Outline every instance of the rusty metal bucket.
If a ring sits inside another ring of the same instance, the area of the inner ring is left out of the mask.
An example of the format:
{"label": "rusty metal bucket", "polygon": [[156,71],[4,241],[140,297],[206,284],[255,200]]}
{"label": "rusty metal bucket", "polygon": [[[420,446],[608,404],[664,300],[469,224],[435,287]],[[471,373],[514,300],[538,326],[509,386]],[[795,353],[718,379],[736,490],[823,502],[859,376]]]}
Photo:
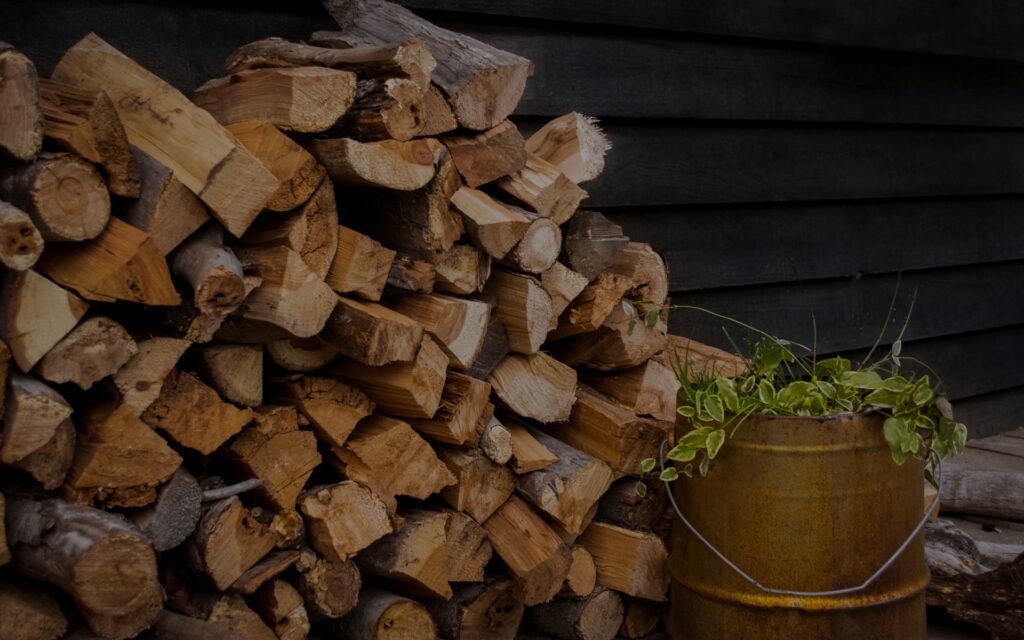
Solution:
{"label": "rusty metal bucket", "polygon": [[[922,462],[913,458],[900,467],[893,462],[883,435],[882,419],[879,415],[845,414],[826,418],[750,416],[722,448],[705,478],[679,479],[673,491],[682,514],[722,554],[765,587],[803,592],[840,590],[861,584],[895,554],[921,522],[923,511]],[[675,523],[671,559],[672,592],[668,628],[672,640],[808,640],[926,639],[925,588],[929,580],[923,549],[923,533],[918,533],[872,583],[854,593],[808,597],[766,592],[751,584],[719,558],[690,529]],[[682,419],[676,426],[681,435],[690,429]]]}

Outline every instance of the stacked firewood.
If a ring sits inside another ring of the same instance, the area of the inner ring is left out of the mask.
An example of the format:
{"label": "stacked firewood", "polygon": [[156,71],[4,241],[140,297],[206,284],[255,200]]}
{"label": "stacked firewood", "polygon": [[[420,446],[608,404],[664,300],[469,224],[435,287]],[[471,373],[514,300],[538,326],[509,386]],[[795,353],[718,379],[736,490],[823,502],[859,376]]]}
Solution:
{"label": "stacked firewood", "polygon": [[738,365],[731,357],[666,333],[667,276],[662,258],[597,212],[577,210],[587,194],[579,185],[600,175],[608,144],[592,120],[574,113],[555,119],[527,138],[508,120],[533,69],[528,60],[432,25],[399,7],[375,0],[342,6],[327,2],[342,31],[314,33],[307,44],[271,38],[243,46],[228,59],[226,76],[204,84],[189,99],[94,34],[68,50],[48,80],[11,47],[0,47],[0,150],[12,158],[0,167],[4,419],[0,439],[0,526],[0,638],[156,638],[513,638],[522,632],[557,638],[643,637],[658,624],[668,585],[664,492],[655,486],[642,498],[633,488],[639,463],[671,435],[680,358],[691,372]]}

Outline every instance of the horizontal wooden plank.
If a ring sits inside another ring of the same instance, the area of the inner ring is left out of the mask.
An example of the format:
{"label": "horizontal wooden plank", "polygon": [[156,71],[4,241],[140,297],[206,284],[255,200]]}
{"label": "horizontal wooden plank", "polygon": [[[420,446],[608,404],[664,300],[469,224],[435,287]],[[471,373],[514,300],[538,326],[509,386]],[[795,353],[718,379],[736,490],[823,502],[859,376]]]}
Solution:
{"label": "horizontal wooden plank", "polygon": [[1021,126],[1024,122],[1024,65],[966,58],[942,57],[835,48],[812,48],[760,41],[629,33],[616,29],[579,29],[577,25],[546,23],[526,26],[481,16],[474,20],[442,20],[443,25],[534,60],[536,69],[516,113],[524,115],[556,115],[574,110],[596,116],[874,123],[907,123],[948,125]]}
{"label": "horizontal wooden plank", "polygon": [[969,398],[954,403],[954,410],[956,418],[968,426],[969,438],[980,438],[1015,429],[1024,425],[1024,386]]}
{"label": "horizontal wooden plank", "polygon": [[1024,259],[1024,195],[973,198],[867,201],[669,208],[611,209],[605,212],[635,240],[651,243],[664,257],[669,270],[671,290],[678,291],[781,282],[805,281]]}
{"label": "horizontal wooden plank", "polygon": [[629,3],[618,0],[589,0],[584,3],[573,0],[398,0],[402,4],[422,10],[439,10],[662,30],[894,50],[1024,60],[1024,41],[1019,37],[1024,30],[1024,5],[1006,0],[978,0],[974,2],[914,0],[834,0],[827,2],[812,0],[766,0],[754,3],[742,0],[717,0],[713,2],[682,2],[678,0],[647,0]]}
{"label": "horizontal wooden plank", "polygon": [[[1024,193],[1024,130],[951,130],[718,124],[652,120],[608,120],[603,125],[613,143],[602,177],[585,185],[590,196],[583,206],[599,207],[793,201]],[[522,123],[527,130],[538,125],[536,118]]]}
{"label": "horizontal wooden plank", "polygon": [[[829,353],[870,347],[884,327],[887,341],[894,340],[905,320],[916,289],[916,303],[903,340],[911,341],[1009,326],[1024,323],[1024,261],[1007,263],[936,270],[903,274],[888,327],[884,322],[897,286],[898,275],[887,275],[848,279],[674,293],[672,299],[673,304],[698,307],[744,322],[778,337],[787,338],[809,346],[813,343],[812,316],[817,323],[818,353]],[[698,311],[672,309],[669,326],[673,332],[721,347],[731,346],[722,331],[724,325],[741,346],[746,342],[746,330]]]}

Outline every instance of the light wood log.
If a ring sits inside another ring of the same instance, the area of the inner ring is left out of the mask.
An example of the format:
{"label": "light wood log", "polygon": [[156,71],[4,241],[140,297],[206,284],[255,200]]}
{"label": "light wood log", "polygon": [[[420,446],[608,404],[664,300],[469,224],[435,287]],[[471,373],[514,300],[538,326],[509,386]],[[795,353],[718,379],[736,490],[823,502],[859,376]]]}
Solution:
{"label": "light wood log", "polygon": [[17,462],[11,465],[25,472],[39,483],[45,491],[51,491],[60,487],[63,483],[74,456],[76,447],[76,431],[72,422],[69,418],[58,425],[52,436],[40,447]]}
{"label": "light wood log", "polygon": [[262,620],[259,615],[248,606],[243,598],[235,593],[216,596],[207,596],[211,602],[203,609],[209,608],[208,612],[204,611],[207,622],[214,623],[222,627],[219,635],[213,639],[223,638],[223,627],[226,627],[240,636],[245,640],[276,640],[277,636]]}
{"label": "light wood log", "polygon": [[605,589],[599,589],[593,593],[581,598],[558,597],[551,602],[530,608],[527,613],[527,618],[534,627],[557,640],[614,640],[623,620],[624,614],[622,601],[618,593]]}
{"label": "light wood log", "polygon": [[475,245],[494,258],[504,258],[524,236],[530,225],[530,220],[517,208],[510,207],[498,202],[485,193],[468,187],[461,187],[452,195],[451,203],[462,215],[467,234]]}
{"label": "light wood log", "polygon": [[151,543],[157,552],[163,552],[178,546],[195,530],[201,516],[202,491],[194,477],[183,468],[178,468],[170,480],[159,488],[154,503],[144,508],[131,512],[129,517]]}
{"label": "light wood log", "polygon": [[94,238],[102,232],[110,218],[110,197],[103,179],[93,165],[78,156],[67,153],[42,153],[30,164],[9,165],[0,170],[0,197],[26,212],[46,241],[81,241]]}
{"label": "light wood log", "polygon": [[572,556],[572,563],[566,581],[561,590],[561,594],[578,597],[585,597],[591,594],[596,586],[596,566],[592,556],[585,548],[579,545],[575,545],[571,548]]}
{"label": "light wood log", "polygon": [[549,219],[540,217],[523,209],[524,216],[533,219],[519,243],[514,247],[502,258],[503,262],[512,266],[518,270],[534,274],[541,274],[547,271],[557,260],[562,244],[562,237],[559,226]]}
{"label": "light wood log", "polygon": [[218,344],[216,345],[204,345],[197,350],[200,366],[205,380],[225,399],[236,404],[254,407],[261,405],[263,398],[263,355],[261,345]]}
{"label": "light wood log", "polygon": [[169,447],[166,441],[139,419],[128,406],[99,403],[78,414],[76,421],[77,435],[74,458],[66,478],[64,493],[76,502],[101,505],[105,507],[139,507],[155,502],[157,495],[157,487],[170,479],[182,463],[182,458]]}
{"label": "light wood log", "polygon": [[58,604],[48,593],[38,586],[21,581],[15,581],[5,576],[0,576],[0,636],[6,640],[57,640],[64,636],[68,626],[67,621]]}
{"label": "light wood log", "polygon": [[666,350],[656,355],[654,359],[671,369],[677,378],[685,377],[691,382],[710,377],[733,377],[745,373],[747,369],[745,360],[734,354],[680,336],[668,335]]}
{"label": "light wood log", "polygon": [[242,429],[253,418],[250,409],[241,409],[222,401],[214,390],[200,381],[194,374],[174,369],[165,379],[159,397],[142,413],[142,419],[154,428],[159,428],[178,444],[204,454],[210,454]]}
{"label": "light wood log", "polygon": [[436,292],[453,294],[468,295],[482,291],[490,274],[491,264],[490,256],[467,244],[456,244],[447,254],[442,262],[435,266],[436,278],[434,288]]}
{"label": "light wood log", "polygon": [[634,317],[635,313],[627,313],[620,304],[612,310],[597,330],[568,338],[552,350],[553,355],[566,364],[573,366],[585,365],[591,369],[602,371],[625,369],[638,366],[665,349],[668,343],[666,334],[665,309],[655,320],[653,327],[642,317]]}
{"label": "light wood log", "polygon": [[0,263],[9,269],[17,271],[23,271],[32,267],[41,256],[44,246],[43,238],[28,214],[14,206],[0,200]]}
{"label": "light wood log", "polygon": [[667,421],[674,421],[676,414],[676,398],[680,385],[672,369],[653,357],[639,366],[619,371],[604,373],[588,371],[581,374],[581,380],[596,390],[610,396],[637,415],[648,416]]}
{"label": "light wood log", "polygon": [[51,349],[37,364],[35,370],[44,379],[58,384],[72,382],[82,389],[88,389],[96,382],[117,372],[138,352],[138,346],[127,331],[115,321],[101,316],[96,316],[82,322]]}
{"label": "light wood log", "polygon": [[39,79],[40,95],[45,125],[45,136],[54,141],[60,148],[74,153],[102,167],[107,177],[108,187],[113,194],[133,198],[140,196],[141,178],[138,164],[133,154],[123,126],[112,102],[104,91],[86,91],[49,79]]}
{"label": "light wood log", "polygon": [[554,454],[533,437],[525,424],[518,419],[508,414],[501,415],[502,423],[509,432],[511,437],[512,455],[510,461],[511,468],[518,476],[539,470],[556,463],[559,459]]}
{"label": "light wood log", "polygon": [[466,450],[445,447],[437,449],[437,454],[457,480],[456,484],[443,488],[440,493],[443,499],[455,509],[466,513],[479,523],[483,523],[508,500],[515,488],[515,481],[513,473],[507,466],[495,463],[482,454],[479,449]]}
{"label": "light wood log", "polygon": [[431,78],[444,93],[461,125],[469,129],[480,130],[491,128],[507,118],[515,108],[524,90],[526,81],[533,71],[532,63],[526,59],[483,43],[472,38],[436,26],[400,6],[379,0],[349,3],[332,0],[325,0],[324,4],[341,28],[343,38],[357,45],[379,45],[400,41],[404,38],[413,37],[421,39],[438,63]]}
{"label": "light wood log", "polygon": [[423,126],[418,135],[422,136],[434,136],[452,131],[459,126],[451,107],[438,87],[432,83],[423,95],[422,111],[423,115]]}
{"label": "light wood log", "polygon": [[485,578],[485,569],[492,556],[493,550],[487,538],[487,534],[477,521],[462,511],[446,511],[448,518],[445,529],[447,558],[446,565],[446,573],[448,582],[482,582]]}
{"label": "light wood log", "polygon": [[175,177],[173,171],[136,147],[132,145],[131,150],[140,170],[141,180],[140,198],[123,203],[117,214],[126,222],[150,235],[162,255],[167,255],[210,218],[207,210],[199,198]]}
{"label": "light wood log", "polygon": [[564,311],[583,291],[587,287],[588,281],[582,274],[573,271],[559,262],[555,263],[540,275],[541,285],[550,296],[552,303],[552,317],[550,329],[555,329],[558,324],[558,318]]}
{"label": "light wood log", "polygon": [[520,586],[512,579],[495,577],[479,583],[453,586],[453,598],[446,602],[432,600],[427,604],[438,626],[439,634],[442,638],[454,640],[515,640],[524,612],[523,596]]}
{"label": "light wood log", "polygon": [[666,511],[667,493],[663,484],[659,482],[650,483],[644,496],[637,495],[635,478],[623,478],[614,482],[608,490],[601,498],[596,516],[597,520],[630,529],[641,530],[652,530]]}
{"label": "light wood log", "polygon": [[303,549],[296,565],[298,571],[295,586],[303,596],[311,621],[317,622],[326,619],[340,618],[348,613],[356,606],[361,583],[361,575],[354,561],[332,562],[318,555],[311,549]]}
{"label": "light wood log", "polygon": [[359,81],[353,103],[340,125],[339,132],[348,137],[365,141],[389,139],[407,141],[420,134],[423,127],[422,105],[423,101],[423,89],[414,81],[402,78],[366,78]]}
{"label": "light wood log", "polygon": [[328,139],[313,139],[306,141],[306,147],[326,169],[331,179],[342,185],[360,187],[372,187],[403,191],[413,191],[424,187],[435,176],[435,165],[444,147],[434,139],[422,139],[407,141],[384,140],[364,143],[348,138],[332,138]]}
{"label": "light wood log", "polygon": [[265,355],[275,365],[287,371],[302,372],[314,371],[327,365],[337,357],[338,353],[335,349],[329,347],[318,337],[302,339],[285,339],[275,340],[264,344]]}
{"label": "light wood log", "polygon": [[270,123],[258,121],[245,121],[226,126],[228,130],[255,156],[262,162],[280,182],[280,186],[264,206],[271,211],[287,211],[295,208],[308,201],[326,175],[325,169],[304,149]]}
{"label": "light wood log", "polygon": [[494,369],[488,379],[495,393],[502,403],[518,415],[545,423],[562,422],[568,418],[575,399],[576,383],[576,371],[541,352],[529,355],[510,354]]}
{"label": "light wood log", "polygon": [[668,553],[663,542],[654,534],[626,529],[602,522],[594,522],[578,540],[593,556],[597,569],[597,581],[598,585],[640,598],[661,602],[665,601],[668,584]]}
{"label": "light wood log", "polygon": [[509,430],[494,416],[493,411],[480,437],[480,448],[487,458],[500,465],[504,465],[510,461],[513,455],[512,436]]}
{"label": "light wood log", "polygon": [[113,381],[123,404],[131,407],[136,415],[141,415],[146,408],[159,397],[164,380],[191,344],[188,340],[157,336],[137,341],[138,352],[114,374]]}
{"label": "light wood log", "polygon": [[17,160],[29,162],[38,154],[42,144],[44,124],[40,104],[38,85],[38,76],[34,65],[29,58],[6,43],[0,41],[0,75],[5,79],[0,88],[0,111],[6,115],[0,129],[0,152]]}
{"label": "light wood log", "polygon": [[539,430],[527,428],[531,435],[543,446],[558,458],[557,462],[540,470],[521,475],[516,480],[517,493],[539,510],[559,522],[569,536],[578,536],[589,522],[587,516],[610,485],[613,479],[612,471],[607,464],[571,447]]}
{"label": "light wood log", "polygon": [[358,604],[350,614],[333,625],[336,637],[345,640],[436,640],[437,636],[435,624],[426,608],[422,604],[375,587],[364,587],[360,593]]}
{"label": "light wood log", "polygon": [[398,417],[428,419],[433,417],[439,406],[446,377],[448,357],[432,338],[424,336],[414,361],[400,362],[377,367],[368,366],[353,360],[341,360],[329,367],[330,374],[359,387],[376,403],[379,410]]}
{"label": "light wood log", "polygon": [[416,259],[404,254],[398,254],[397,259],[393,261],[389,270],[385,292],[390,294],[410,292],[417,293],[432,293],[436,276],[435,268],[430,262]]}
{"label": "light wood log", "polygon": [[200,570],[208,576],[218,590],[225,590],[274,547],[275,537],[267,527],[259,522],[241,502],[236,495],[214,503],[207,509],[200,521],[193,540],[193,557],[198,561]]}
{"label": "light wood log", "polygon": [[524,168],[510,175],[499,179],[494,183],[497,188],[543,217],[548,218],[559,225],[568,221],[575,213],[581,202],[587,197],[587,193],[570,180],[553,165],[533,154],[527,152],[527,158]]}
{"label": "light wood log", "polygon": [[567,223],[564,234],[564,252],[567,265],[591,281],[601,272],[611,265],[617,254],[628,246],[629,238],[624,235],[622,228],[598,212],[581,210]]}
{"label": "light wood log", "polygon": [[89,34],[66,52],[54,71],[54,79],[88,90],[105,90],[111,98],[125,127],[129,141],[174,171],[175,177],[207,204],[216,218],[236,237],[243,233],[279,186],[273,175],[207,112],[196,106],[178,91],[127,57],[94,34]]}
{"label": "light wood log", "polygon": [[550,121],[533,134],[526,142],[526,150],[555,166],[573,182],[579,184],[596,178],[602,173],[606,154],[612,145],[607,137],[598,126],[595,118],[573,112]]}
{"label": "light wood log", "polygon": [[483,346],[489,324],[490,307],[484,302],[436,294],[434,295],[406,295],[394,299],[388,304],[391,308],[416,321],[429,333],[434,337],[449,356],[452,367],[461,370],[470,369]]}
{"label": "light wood log", "polygon": [[[623,298],[628,292],[632,281],[631,275],[618,270],[619,265],[613,263],[609,268],[599,273],[593,282],[582,291],[565,310],[559,318],[557,326],[549,333],[549,340],[556,340],[570,336],[598,331],[613,312],[619,311],[619,320],[626,315],[622,304]],[[643,326],[645,318],[637,316],[635,323],[637,327]]]}
{"label": "light wood log", "polygon": [[194,103],[211,113],[223,126],[251,122],[261,122],[287,130],[303,133],[315,133],[325,131],[339,122],[349,108],[356,94],[356,74],[346,71],[313,66],[306,67],[249,69],[237,71],[228,76],[210,80],[195,90],[192,96]]}
{"label": "light wood log", "polygon": [[447,375],[438,409],[430,419],[409,419],[409,425],[432,440],[453,445],[475,445],[480,437],[475,430],[487,405],[491,388],[489,384],[451,370]]}
{"label": "light wood log", "polygon": [[359,301],[335,296],[337,304],[320,334],[322,340],[340,353],[368,366],[377,367],[394,362],[409,362],[415,358],[423,339],[423,327],[409,317],[376,303]]}
{"label": "light wood log", "polygon": [[251,598],[255,609],[280,640],[304,640],[308,635],[310,628],[309,618],[301,595],[292,585],[282,579],[274,578],[263,585]]}
{"label": "light wood log", "polygon": [[379,301],[396,255],[395,251],[387,248],[368,236],[344,226],[338,226],[338,247],[327,275],[324,281],[337,293],[352,293],[369,301]]}
{"label": "light wood log", "polygon": [[495,312],[501,319],[505,328],[510,349],[515,352],[523,354],[535,354],[545,341],[551,323],[552,313],[551,298],[535,278],[503,269],[494,269],[484,289],[483,296],[495,302]]}
{"label": "light wood log", "polygon": [[305,518],[310,543],[314,549],[330,562],[344,562],[376,541],[394,530],[388,517],[387,507],[374,491],[348,480],[337,484],[314,487],[299,495],[299,508]]}
{"label": "light wood log", "polygon": [[664,607],[659,604],[646,600],[625,596],[622,597],[624,610],[623,621],[619,631],[619,636],[631,640],[636,640],[646,637],[655,631],[660,621]]}
{"label": "light wood log", "polygon": [[525,604],[531,606],[549,601],[554,597],[567,577],[571,564],[571,551],[523,499],[513,496],[483,524],[495,551],[505,562],[523,591]]}
{"label": "light wood log", "polygon": [[0,447],[0,462],[10,465],[18,462],[47,444],[54,436],[61,424],[69,420],[73,410],[70,404],[55,390],[38,379],[11,371],[7,383],[5,409],[2,436]]}
{"label": "light wood log", "polygon": [[458,170],[469,187],[475,188],[521,170],[525,166],[527,157],[524,139],[512,122],[506,120],[491,129],[478,133],[467,132],[450,134],[441,139],[451,154]]}
{"label": "light wood log", "polygon": [[473,364],[465,373],[476,378],[486,380],[497,365],[509,354],[510,350],[507,332],[500,316],[492,311],[489,323],[482,347]]}
{"label": "light wood log", "polygon": [[445,512],[422,510],[410,510],[401,514],[405,522],[401,529],[380,539],[357,555],[356,561],[363,575],[372,575],[383,579],[398,591],[415,597],[448,599],[453,595],[448,580],[448,554],[446,544],[446,529],[450,515]]}
{"label": "light wood log", "polygon": [[317,438],[330,447],[341,447],[355,428],[358,422],[372,413],[375,408],[374,402],[359,389],[329,377],[311,376],[304,376],[292,381],[285,382],[276,386],[271,394],[271,401],[294,406],[310,423]]}
{"label": "light wood log", "polygon": [[310,270],[300,254],[285,246],[246,247],[237,253],[243,262],[251,262],[257,265],[262,284],[249,294],[237,313],[240,317],[279,328],[296,337],[307,338],[317,334],[323,329],[337,302],[337,297],[316,273]]}

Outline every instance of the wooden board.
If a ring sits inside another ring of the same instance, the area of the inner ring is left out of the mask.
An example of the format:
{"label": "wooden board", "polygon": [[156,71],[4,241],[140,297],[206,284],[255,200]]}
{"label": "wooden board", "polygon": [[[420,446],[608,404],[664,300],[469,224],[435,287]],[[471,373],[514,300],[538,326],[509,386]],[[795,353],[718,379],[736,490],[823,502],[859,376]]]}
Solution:
{"label": "wooden board", "polygon": [[983,437],[1018,427],[1021,423],[1021,408],[1024,404],[1024,385],[1007,390],[971,397],[954,403],[954,408],[957,419],[969,425],[969,437]]}

